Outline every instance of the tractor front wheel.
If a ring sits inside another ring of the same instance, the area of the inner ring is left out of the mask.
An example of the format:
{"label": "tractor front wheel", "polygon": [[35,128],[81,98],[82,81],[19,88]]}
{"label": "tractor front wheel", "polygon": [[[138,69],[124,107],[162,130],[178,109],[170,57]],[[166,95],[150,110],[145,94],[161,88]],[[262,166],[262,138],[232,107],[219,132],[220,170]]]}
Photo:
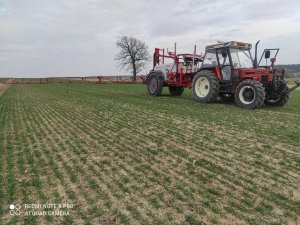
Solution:
{"label": "tractor front wheel", "polygon": [[[280,96],[275,98],[269,97],[265,99],[265,104],[267,105],[281,107],[285,105],[288,102],[290,95],[289,93],[282,93]],[[287,83],[283,80],[279,80],[277,84],[278,87],[280,91],[284,91],[288,89]]]}
{"label": "tractor front wheel", "polygon": [[180,96],[182,95],[184,91],[184,87],[178,86],[169,86],[169,91],[171,96]]}
{"label": "tractor front wheel", "polygon": [[236,104],[242,108],[254,109],[262,106],[264,102],[266,93],[265,92],[264,88],[261,83],[251,79],[248,79],[243,81],[237,86],[235,94],[235,100]]}
{"label": "tractor front wheel", "polygon": [[148,92],[150,95],[156,96],[160,96],[162,92],[163,88],[163,80],[161,76],[159,74],[155,73],[151,73],[148,78],[147,80],[147,84]]}
{"label": "tractor front wheel", "polygon": [[193,96],[196,102],[203,103],[210,103],[215,102],[219,93],[220,85],[219,81],[216,76],[215,73],[209,70],[203,70],[198,73],[198,74],[194,76],[192,84],[192,88]]}
{"label": "tractor front wheel", "polygon": [[266,105],[281,107],[285,105],[288,102],[289,98],[289,94],[283,94],[282,96],[276,99],[266,99],[265,102]]}

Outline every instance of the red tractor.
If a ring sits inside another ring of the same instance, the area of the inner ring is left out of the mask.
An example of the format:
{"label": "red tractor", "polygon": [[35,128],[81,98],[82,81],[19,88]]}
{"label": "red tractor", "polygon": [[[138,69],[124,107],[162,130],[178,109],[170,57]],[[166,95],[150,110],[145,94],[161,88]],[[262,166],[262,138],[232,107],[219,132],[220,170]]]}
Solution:
{"label": "red tractor", "polygon": [[164,49],[160,49],[156,48],[153,57],[153,68],[143,81],[147,84],[149,94],[155,96],[161,95],[164,86],[168,86],[170,94],[174,96],[182,96],[185,87],[191,88],[195,101],[201,103],[210,103],[215,102],[218,96],[225,101],[234,101],[239,106],[243,108],[255,109],[261,107],[264,103],[268,105],[281,106],[285,105],[289,99],[289,93],[300,86],[300,82],[296,80],[296,84],[293,88],[289,89],[284,79],[284,70],[275,70],[274,65],[279,49],[265,49],[259,61],[257,57],[257,49],[258,41],[255,46],[255,56],[253,60],[250,50],[252,46],[246,43],[231,41],[232,42],[219,43],[214,45],[206,46],[205,56],[197,55],[195,46],[193,54],[176,54],[176,43],[175,46],[175,51],[165,53]]}

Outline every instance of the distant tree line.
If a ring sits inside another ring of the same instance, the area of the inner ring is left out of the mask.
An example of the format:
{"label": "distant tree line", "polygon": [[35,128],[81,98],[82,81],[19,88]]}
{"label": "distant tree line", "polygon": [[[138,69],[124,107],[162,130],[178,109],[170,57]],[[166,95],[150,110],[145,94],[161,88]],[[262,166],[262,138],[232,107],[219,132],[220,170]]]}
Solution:
{"label": "distant tree line", "polygon": [[296,77],[300,77],[300,64],[279,64],[281,65],[276,65],[276,68],[285,68],[286,70],[286,77],[292,77],[290,78]]}

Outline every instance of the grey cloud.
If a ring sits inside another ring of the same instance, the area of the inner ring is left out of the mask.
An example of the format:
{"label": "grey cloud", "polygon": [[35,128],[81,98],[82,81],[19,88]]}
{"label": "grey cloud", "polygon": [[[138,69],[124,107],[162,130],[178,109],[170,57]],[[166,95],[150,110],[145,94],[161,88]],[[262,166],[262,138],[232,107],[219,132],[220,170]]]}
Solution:
{"label": "grey cloud", "polygon": [[[87,75],[100,74],[124,74],[124,70],[119,72],[113,59],[116,53],[115,42],[118,36],[124,35],[133,36],[146,41],[149,45],[150,52],[155,47],[167,47],[171,48],[176,40],[181,51],[191,51],[194,44],[200,44],[202,52],[205,44],[211,44],[217,40],[237,40],[253,42],[258,39],[265,38],[264,43],[283,45],[282,49],[288,49],[289,55],[283,52],[282,61],[297,61],[300,53],[284,42],[296,43],[297,36],[299,37],[300,28],[287,28],[288,23],[295,23],[300,18],[298,1],[290,0],[282,3],[278,0],[272,1],[251,1],[243,2],[236,0],[220,1],[203,0],[199,1],[195,0],[176,1],[170,0],[161,1],[147,0],[116,0],[112,1],[98,0],[76,0],[46,1],[30,0],[23,1],[17,0],[0,0],[0,47],[0,74],[28,74],[37,76],[47,74],[83,74]],[[270,19],[280,24],[272,38],[273,28],[260,25],[270,26]]]}

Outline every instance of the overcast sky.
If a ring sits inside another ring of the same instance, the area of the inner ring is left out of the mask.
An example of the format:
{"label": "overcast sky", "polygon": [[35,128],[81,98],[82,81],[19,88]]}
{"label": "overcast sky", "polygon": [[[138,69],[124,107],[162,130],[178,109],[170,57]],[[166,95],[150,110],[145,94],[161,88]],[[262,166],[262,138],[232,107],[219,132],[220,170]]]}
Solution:
{"label": "overcast sky", "polygon": [[223,41],[236,40],[252,43],[261,40],[260,48],[272,47],[279,47],[281,50],[277,58],[277,63],[286,64],[300,63],[300,0],[249,0],[245,1],[235,0],[200,0],[184,0],[180,1],[168,0],[75,0],[0,0],[0,76],[36,76],[34,77],[77,75],[77,76],[129,74],[118,69],[114,60],[117,50],[115,43],[118,37],[124,35],[131,36],[143,40],[148,44],[151,55],[154,47],[171,48],[176,40],[178,52],[192,52],[194,43],[198,46],[199,52],[203,51],[205,45],[214,43],[219,40]]}

